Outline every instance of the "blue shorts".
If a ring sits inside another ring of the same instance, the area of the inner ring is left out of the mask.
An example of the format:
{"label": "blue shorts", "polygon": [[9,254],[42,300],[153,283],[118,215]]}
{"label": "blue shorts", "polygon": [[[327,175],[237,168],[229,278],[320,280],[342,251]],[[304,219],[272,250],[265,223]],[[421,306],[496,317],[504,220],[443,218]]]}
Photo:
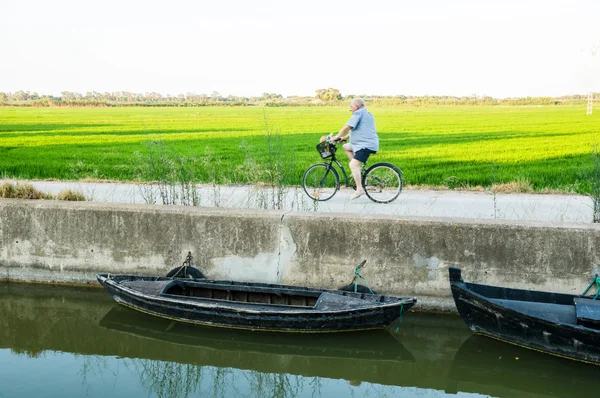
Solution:
{"label": "blue shorts", "polygon": [[363,163],[366,163],[370,155],[378,152],[374,151],[373,151],[369,149],[363,148],[354,153],[354,159],[355,159]]}

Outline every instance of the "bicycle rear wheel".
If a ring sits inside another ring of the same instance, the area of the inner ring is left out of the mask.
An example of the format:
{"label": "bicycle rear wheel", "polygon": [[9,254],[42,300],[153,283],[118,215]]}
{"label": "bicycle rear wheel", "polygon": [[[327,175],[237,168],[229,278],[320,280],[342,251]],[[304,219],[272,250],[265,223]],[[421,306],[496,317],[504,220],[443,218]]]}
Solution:
{"label": "bicycle rear wheel", "polygon": [[373,201],[379,203],[387,203],[391,202],[397,198],[401,192],[403,186],[402,171],[394,165],[390,163],[376,163],[367,170],[363,179],[363,187],[364,185],[366,195]]}
{"label": "bicycle rear wheel", "polygon": [[309,167],[305,172],[302,179],[302,185],[307,195],[312,199],[316,201],[324,201],[328,200],[335,195],[339,188],[340,182],[340,178],[338,173],[334,168],[327,164],[316,164]]}

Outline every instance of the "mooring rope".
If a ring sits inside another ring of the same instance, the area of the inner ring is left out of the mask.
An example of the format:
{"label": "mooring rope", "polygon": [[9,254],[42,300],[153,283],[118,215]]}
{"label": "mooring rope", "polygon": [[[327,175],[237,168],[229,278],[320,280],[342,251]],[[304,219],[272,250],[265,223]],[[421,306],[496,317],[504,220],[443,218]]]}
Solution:
{"label": "mooring rope", "polygon": [[[358,280],[360,279],[364,281],[367,287],[372,295],[376,295],[375,294],[370,287],[367,280],[362,276],[360,272],[360,268],[364,267],[365,262],[362,262],[362,263],[355,267],[354,290],[354,292],[357,292]],[[399,324],[394,332],[398,333],[400,329],[400,324],[402,323],[402,319],[404,310],[403,303],[404,302],[400,301],[400,307]]]}
{"label": "mooring rope", "polygon": [[[187,272],[185,271],[186,267],[191,266],[193,266],[193,259],[191,251],[188,251],[186,258],[182,264],[173,275],[173,278],[175,278],[183,268],[184,270],[183,278],[187,277]],[[156,281],[160,279],[162,277],[156,277]]]}
{"label": "mooring rope", "polygon": [[395,331],[397,333],[398,333],[400,329],[400,325],[402,322],[402,317],[404,310],[403,306],[403,302],[401,300],[400,312],[399,323]]}
{"label": "mooring rope", "polygon": [[593,286],[595,285],[597,290],[597,292],[593,298],[593,300],[596,300],[600,295],[600,279],[598,276],[598,274],[596,274],[594,278],[590,284],[581,295],[581,296],[585,296],[592,287]]}
{"label": "mooring rope", "polygon": [[365,282],[366,286],[369,290],[372,295],[376,295],[375,294],[370,287],[367,280],[362,276],[360,272],[360,268],[364,265],[364,262],[359,265],[355,267],[354,289],[354,292],[357,292],[358,280],[359,279],[363,280]]}

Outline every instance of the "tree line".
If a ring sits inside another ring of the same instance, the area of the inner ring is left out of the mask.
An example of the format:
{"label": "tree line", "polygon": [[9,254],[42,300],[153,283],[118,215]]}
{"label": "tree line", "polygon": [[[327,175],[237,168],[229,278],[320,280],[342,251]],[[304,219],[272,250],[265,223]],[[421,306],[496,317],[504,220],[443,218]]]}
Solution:
{"label": "tree line", "polygon": [[[75,92],[63,91],[59,96],[47,95],[40,95],[36,92],[20,91],[12,93],[0,92],[0,106],[64,107],[74,106],[91,107],[135,106],[179,106],[183,107],[208,106],[333,106],[345,105],[351,98],[360,97],[372,105],[391,106],[474,105],[555,105],[580,103],[587,100],[587,95],[572,95],[557,97],[521,97],[498,99],[488,96],[409,96],[401,95],[389,96],[367,95],[342,95],[338,89],[334,88],[317,89],[314,96],[285,96],[274,93],[264,93],[259,96],[237,96],[233,95],[223,96],[215,91],[209,94],[201,94],[191,93],[171,95],[163,95],[157,92],[135,93],[126,91],[108,92],[101,92],[91,91],[84,94]],[[600,93],[595,93],[595,98],[599,97]]]}

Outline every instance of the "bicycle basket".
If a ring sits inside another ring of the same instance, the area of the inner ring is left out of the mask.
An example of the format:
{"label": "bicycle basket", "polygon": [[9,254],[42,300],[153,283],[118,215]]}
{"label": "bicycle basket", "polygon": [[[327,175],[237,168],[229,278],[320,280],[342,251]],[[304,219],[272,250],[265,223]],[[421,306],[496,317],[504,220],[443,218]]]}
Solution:
{"label": "bicycle basket", "polygon": [[331,157],[335,154],[336,149],[335,145],[333,145],[327,142],[324,142],[317,145],[316,148],[322,158],[325,159]]}

